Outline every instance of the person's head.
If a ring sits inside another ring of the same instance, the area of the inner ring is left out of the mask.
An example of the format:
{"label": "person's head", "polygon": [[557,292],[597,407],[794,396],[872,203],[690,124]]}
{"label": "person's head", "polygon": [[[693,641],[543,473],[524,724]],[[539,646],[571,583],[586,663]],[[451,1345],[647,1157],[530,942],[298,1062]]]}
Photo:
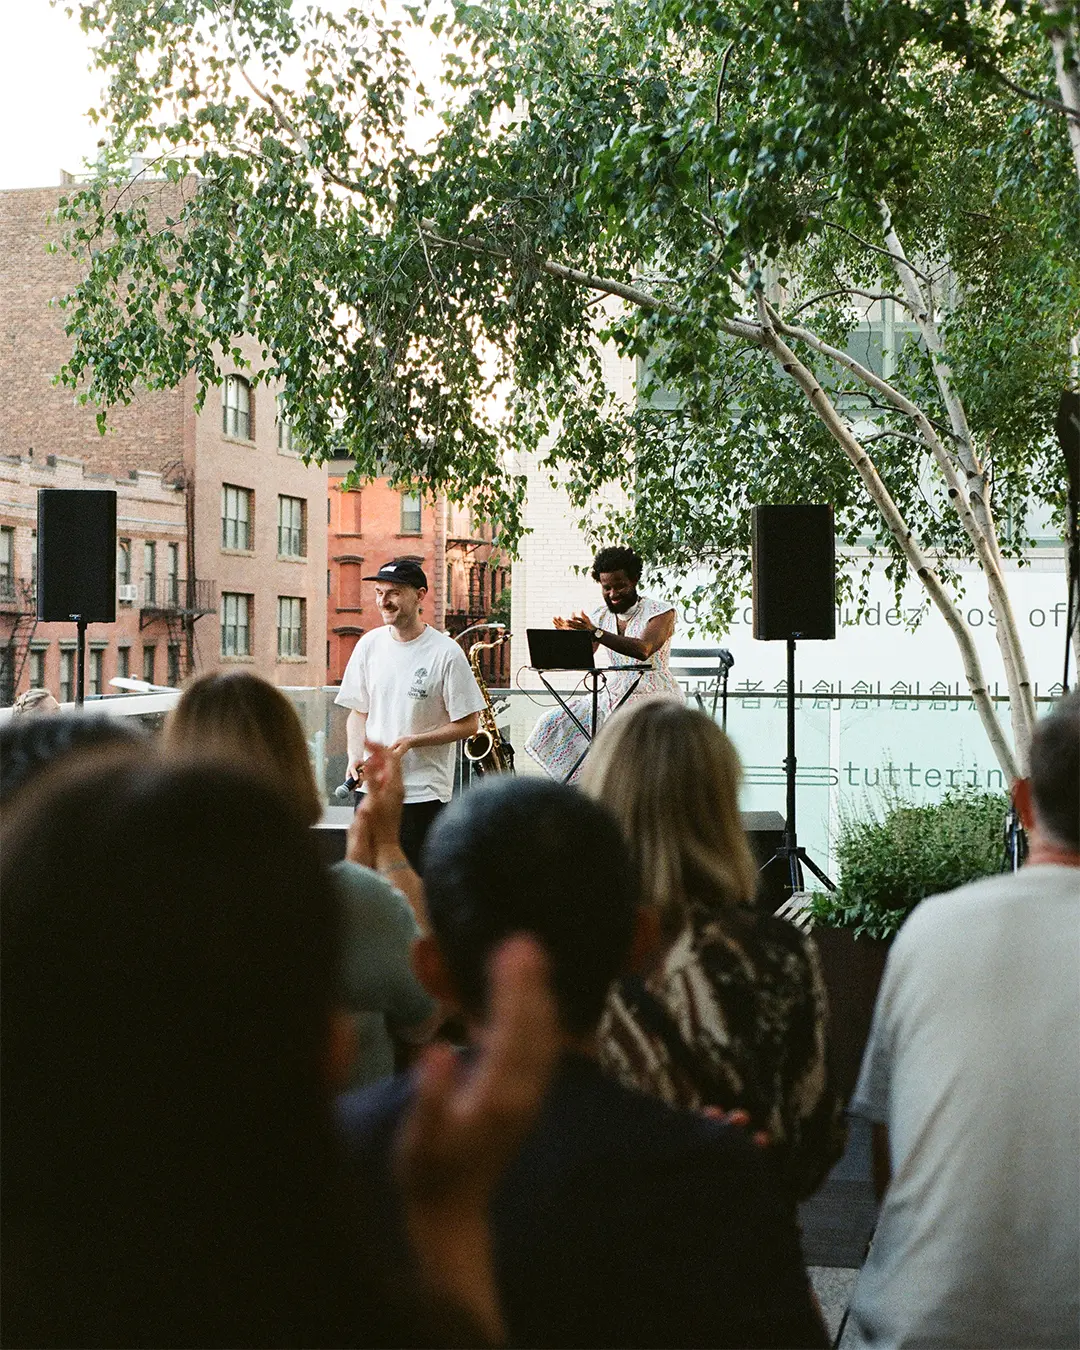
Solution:
{"label": "person's head", "polygon": [[294,802],[298,812],[308,825],[319,821],[324,808],[310,761],[302,723],[289,698],[279,689],[251,671],[233,669],[206,673],[187,686],[166,724],[165,741],[168,748],[185,753],[215,754],[269,776]]}
{"label": "person's head", "polygon": [[421,566],[412,558],[397,558],[379,568],[377,573],[363,579],[375,582],[375,601],[384,623],[406,632],[417,623],[422,603],[427,592],[427,578]]}
{"label": "person's head", "polygon": [[6,808],[39,774],[75,752],[80,751],[145,744],[147,739],[133,720],[80,711],[61,712],[51,716],[30,716],[10,719],[0,730],[0,807]]}
{"label": "person's head", "polygon": [[637,600],[637,587],[642,571],[642,559],[634,550],[626,547],[608,547],[599,551],[594,558],[591,574],[592,578],[600,584],[605,603],[613,613],[622,613],[630,609]]}
{"label": "person's head", "polygon": [[638,878],[616,823],[606,810],[569,787],[542,780],[499,775],[460,797],[434,822],[425,847],[423,874],[434,940],[421,940],[416,952],[419,973],[434,993],[460,1006],[473,1022],[484,1021],[487,961],[503,939],[518,932],[534,935],[547,951],[563,1031],[570,1037],[586,1037],[596,1029],[610,985],[631,959],[638,907]]}
{"label": "person's head", "polygon": [[1054,706],[1051,712],[1035,726],[1029,752],[1029,777],[1016,785],[1016,794],[1025,825],[1032,833],[1043,845],[1075,855],[1080,855],[1080,689],[1074,689]]}
{"label": "person's head", "polygon": [[9,1323],[36,1344],[199,1344],[184,1335],[256,1338],[208,1343],[262,1344],[257,1337],[288,1334],[258,1320],[286,1312],[291,1266],[308,1261],[305,1208],[318,1204],[316,1179],[331,1153],[331,1052],[338,1023],[335,1005],[339,923],[336,901],[305,822],[269,782],[213,762],[172,763],[116,750],[74,759],[27,788],[6,819],[0,893],[4,933],[0,1029],[4,1070],[4,1257]]}
{"label": "person's head", "polygon": [[583,791],[605,804],[618,819],[642,875],[643,898],[658,915],[662,933],[669,938],[682,927],[691,901],[714,906],[752,903],[757,888],[757,867],[737,810],[741,770],[738,757],[729,739],[709,716],[671,699],[647,699],[614,715],[604,724],[586,760],[581,779]]}
{"label": "person's head", "polygon": [[13,705],[12,716],[19,716],[31,714],[52,714],[60,711],[60,704],[48,690],[41,688],[34,688],[21,693]]}

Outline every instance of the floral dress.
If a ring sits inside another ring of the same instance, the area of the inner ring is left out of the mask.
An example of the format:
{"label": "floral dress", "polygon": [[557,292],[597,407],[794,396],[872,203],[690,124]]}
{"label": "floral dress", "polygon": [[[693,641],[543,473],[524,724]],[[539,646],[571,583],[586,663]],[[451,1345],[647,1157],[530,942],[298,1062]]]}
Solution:
{"label": "floral dress", "polygon": [[692,905],[690,920],[645,981],[630,976],[613,987],[600,1027],[600,1061],[605,1070],[625,1084],[679,1107],[699,1110],[709,1106],[748,1111],[753,1129],[767,1130],[790,1197],[798,1201],[814,1191],[843,1152],[845,1137],[842,1104],[827,1074],[825,992],[813,942],[787,921],[751,909]]}
{"label": "floral dress", "polygon": [[[623,708],[643,698],[666,695],[682,700],[684,695],[669,667],[670,639],[648,660],[653,670],[641,676],[635,688],[636,672],[617,674],[619,667],[641,664],[637,659],[604,648],[610,662],[599,692],[597,708],[597,730],[631,688]],[[560,706],[545,713],[538,721],[525,746],[526,752],[556,781],[573,781],[582,766],[575,767],[587,746],[586,739]],[[618,619],[626,620],[622,636],[640,638],[650,620],[673,611],[673,605],[641,595],[631,609],[618,616],[603,604],[589,615],[594,626],[618,634]],[[592,692],[573,696],[566,701],[583,725],[588,728],[592,713]]]}

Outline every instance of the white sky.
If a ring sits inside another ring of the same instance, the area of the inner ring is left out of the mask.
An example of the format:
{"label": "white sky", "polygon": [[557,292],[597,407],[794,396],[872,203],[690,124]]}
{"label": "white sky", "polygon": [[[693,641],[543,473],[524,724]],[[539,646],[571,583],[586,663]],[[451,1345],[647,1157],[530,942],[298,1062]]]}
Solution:
{"label": "white sky", "polygon": [[86,114],[99,100],[102,85],[100,73],[90,71],[90,45],[77,22],[47,0],[0,0],[0,21],[4,39],[0,44],[0,126],[5,129],[0,141],[0,188],[23,188],[59,184],[60,170],[81,171],[83,159],[94,159],[100,132]]}
{"label": "white sky", "polygon": [[[101,103],[103,74],[91,69],[91,45],[76,20],[64,14],[64,0],[56,7],[47,0],[0,0],[0,127],[6,129],[0,139],[0,189],[58,185],[61,169],[76,173],[84,171],[84,161],[93,161],[101,131],[89,118],[88,111]],[[411,55],[419,74],[431,87],[436,80],[439,61],[438,45],[429,38]],[[348,8],[347,0],[328,0],[329,10]]]}

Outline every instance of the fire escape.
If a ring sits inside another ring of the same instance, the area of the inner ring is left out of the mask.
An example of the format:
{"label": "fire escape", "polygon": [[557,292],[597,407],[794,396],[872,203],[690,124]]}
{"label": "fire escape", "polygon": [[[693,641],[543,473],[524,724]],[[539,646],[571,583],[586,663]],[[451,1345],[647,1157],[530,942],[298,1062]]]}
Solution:
{"label": "fire escape", "polygon": [[199,617],[217,612],[216,585],[211,581],[165,576],[144,583],[143,603],[140,609],[139,626],[141,631],[154,622],[163,621],[166,626],[169,645],[177,647],[181,654],[180,678],[184,678],[193,668],[194,646],[194,623]]}
{"label": "fire escape", "polygon": [[0,621],[4,625],[0,639],[4,645],[0,649],[0,706],[12,705],[21,678],[37,623],[36,606],[36,589],[32,581],[8,576],[0,576]]}

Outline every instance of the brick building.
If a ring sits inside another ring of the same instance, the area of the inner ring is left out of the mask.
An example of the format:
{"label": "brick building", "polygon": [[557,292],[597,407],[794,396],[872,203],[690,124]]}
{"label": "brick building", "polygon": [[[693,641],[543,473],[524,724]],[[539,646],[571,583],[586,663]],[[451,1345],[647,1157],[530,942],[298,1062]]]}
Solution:
{"label": "brick building", "polygon": [[[193,378],[176,390],[141,393],[129,406],[110,410],[108,432],[99,436],[93,408],[79,406],[72,392],[52,383],[70,352],[63,311],[51,304],[78,283],[78,264],[63,251],[46,251],[59,233],[48,221],[64,188],[0,191],[0,462],[5,493],[0,511],[0,695],[9,698],[40,677],[57,697],[63,692],[65,625],[38,625],[30,637],[27,598],[32,593],[33,501],[37,486],[118,487],[118,596],[118,622],[91,633],[88,689],[99,666],[105,684],[114,674],[149,675],[153,648],[153,676],[159,683],[223,664],[246,663],[278,684],[317,685],[326,681],[326,588],[324,583],[326,470],[304,464],[278,414],[275,389],[222,360],[223,383],[196,414]],[[246,356],[257,358],[255,344],[247,344]]]}
{"label": "brick building", "polygon": [[113,676],[144,678],[152,682],[178,683],[183,662],[183,635],[168,623],[168,613],[152,614],[137,603],[138,588],[128,580],[149,556],[166,589],[178,574],[186,537],[185,495],[153,473],[142,473],[118,479],[88,473],[82,460],[56,455],[39,459],[35,456],[19,460],[0,458],[0,616],[4,623],[3,663],[0,667],[0,704],[10,704],[17,689],[47,688],[64,703],[75,698],[75,630],[73,624],[36,623],[36,507],[39,488],[82,489],[114,489],[117,493],[118,604],[116,624],[89,624],[87,634],[86,691],[92,694],[105,693]]}
{"label": "brick building", "polygon": [[[474,623],[485,621],[498,611],[499,598],[509,583],[509,567],[491,543],[490,528],[474,520],[470,511],[452,506],[443,498],[434,499],[392,489],[385,477],[348,490],[344,485],[351,461],[337,460],[329,465],[329,552],[327,582],[327,669],[330,682],[339,683],[358,636],[382,622],[374,604],[373,584],[361,580],[394,556],[412,557],[423,566],[432,588],[425,602],[425,617],[433,626],[456,635]],[[505,686],[509,670],[509,652],[504,649],[485,654],[484,674],[490,684]]]}

